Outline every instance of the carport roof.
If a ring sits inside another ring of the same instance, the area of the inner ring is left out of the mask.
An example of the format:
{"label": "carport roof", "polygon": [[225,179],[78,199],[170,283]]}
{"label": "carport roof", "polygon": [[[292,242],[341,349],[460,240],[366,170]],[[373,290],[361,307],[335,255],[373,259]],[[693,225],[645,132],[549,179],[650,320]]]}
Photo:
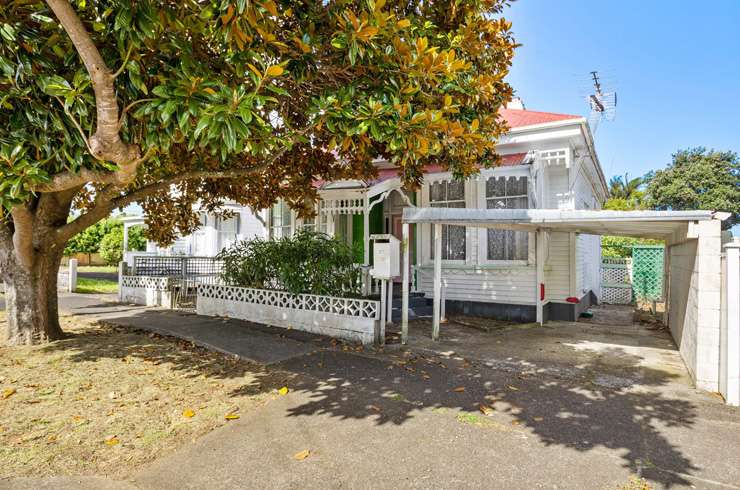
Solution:
{"label": "carport roof", "polygon": [[416,208],[406,207],[403,212],[403,221],[407,223],[425,223],[457,225],[491,228],[502,228],[532,231],[539,229],[548,231],[573,232],[600,235],[611,235],[650,238],[667,239],[676,232],[680,232],[690,222],[728,218],[727,213],[718,213],[700,210],[690,211],[613,211],[579,210],[527,209],[479,209],[457,208]]}

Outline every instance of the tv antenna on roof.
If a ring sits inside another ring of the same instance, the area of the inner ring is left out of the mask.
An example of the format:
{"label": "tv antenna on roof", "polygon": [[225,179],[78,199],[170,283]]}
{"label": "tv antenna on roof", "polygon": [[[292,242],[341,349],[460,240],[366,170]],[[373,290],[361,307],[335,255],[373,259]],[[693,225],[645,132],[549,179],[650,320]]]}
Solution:
{"label": "tv antenna on roof", "polygon": [[601,120],[613,121],[615,117],[617,102],[617,95],[616,91],[607,91],[603,88],[600,76],[597,71],[590,72],[593,83],[594,92],[586,97],[591,110],[588,120],[593,133],[595,133]]}

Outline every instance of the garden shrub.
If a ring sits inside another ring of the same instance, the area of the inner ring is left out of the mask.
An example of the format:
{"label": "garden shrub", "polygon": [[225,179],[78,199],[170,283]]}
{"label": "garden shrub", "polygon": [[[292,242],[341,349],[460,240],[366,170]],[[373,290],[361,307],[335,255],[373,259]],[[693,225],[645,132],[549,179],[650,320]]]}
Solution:
{"label": "garden shrub", "polygon": [[223,262],[221,278],[226,284],[253,288],[279,290],[297,294],[307,293],[312,294],[343,297],[359,296],[359,286],[360,271],[354,264],[353,251],[347,244],[325,234],[309,231],[298,231],[293,236],[274,240],[264,240],[259,238],[238,242],[218,255]]}

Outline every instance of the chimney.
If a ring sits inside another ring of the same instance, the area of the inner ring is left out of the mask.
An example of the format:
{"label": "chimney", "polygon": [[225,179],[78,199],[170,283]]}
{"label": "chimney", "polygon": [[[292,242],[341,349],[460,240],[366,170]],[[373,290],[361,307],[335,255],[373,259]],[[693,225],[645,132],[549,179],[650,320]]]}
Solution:
{"label": "chimney", "polygon": [[521,110],[525,110],[525,107],[523,101],[520,97],[513,97],[511,101],[507,104],[505,108],[508,109]]}

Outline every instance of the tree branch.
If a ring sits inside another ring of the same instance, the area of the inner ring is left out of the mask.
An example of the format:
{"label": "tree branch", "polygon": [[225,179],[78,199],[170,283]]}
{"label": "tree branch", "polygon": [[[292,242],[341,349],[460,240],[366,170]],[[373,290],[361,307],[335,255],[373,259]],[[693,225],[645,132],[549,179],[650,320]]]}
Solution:
{"label": "tree branch", "polygon": [[55,175],[50,182],[33,186],[32,191],[39,193],[57,192],[78,187],[90,183],[106,183],[121,186],[125,185],[132,181],[138,166],[146,160],[154,153],[154,149],[150,148],[144,156],[136,160],[129,165],[123,166],[120,171],[94,170],[83,168],[76,172],[65,172]]}
{"label": "tree branch", "polygon": [[[96,158],[115,162],[122,168],[130,165],[139,159],[140,151],[137,146],[124,143],[120,138],[118,124],[119,117],[118,106],[114,84],[114,78],[86,29],[68,0],[46,0],[48,4],[69,36],[88,72],[93,86],[96,101],[97,121],[97,127],[95,133],[88,140],[88,145]],[[135,168],[133,172],[127,172],[128,175],[135,173]]]}
{"label": "tree branch", "polygon": [[139,99],[135,101],[132,102],[126,106],[124,108],[121,112],[121,116],[120,116],[118,125],[120,130],[120,127],[122,127],[125,116],[130,109],[134,106],[140,103],[152,101],[157,99],[151,98],[146,98],[142,99]]}
{"label": "tree branch", "polygon": [[122,74],[125,69],[133,49],[133,41],[130,45],[124,58],[122,64],[119,68],[114,74],[113,72],[112,78],[115,79]]}
{"label": "tree branch", "polygon": [[123,207],[149,196],[168,190],[172,185],[183,181],[201,179],[225,179],[243,177],[264,169],[275,159],[269,161],[259,165],[243,169],[234,169],[222,171],[211,171],[201,170],[182,173],[144,186],[125,195],[114,197],[115,189],[108,189],[100,200],[105,201],[107,197],[111,197],[107,202],[102,202],[86,213],[61,227],[57,231],[57,239],[66,240],[109,215],[114,209]]}

